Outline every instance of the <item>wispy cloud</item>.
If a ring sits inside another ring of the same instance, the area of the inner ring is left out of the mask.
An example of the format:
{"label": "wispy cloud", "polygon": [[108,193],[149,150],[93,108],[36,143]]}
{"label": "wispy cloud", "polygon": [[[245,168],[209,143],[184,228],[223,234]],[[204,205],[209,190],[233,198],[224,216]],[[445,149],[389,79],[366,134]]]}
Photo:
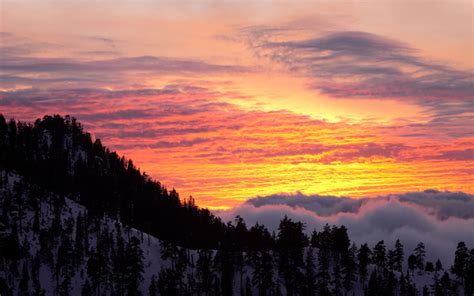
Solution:
{"label": "wispy cloud", "polygon": [[220,76],[256,71],[251,67],[233,64],[215,63],[194,58],[188,58],[157,56],[152,55],[128,56],[121,55],[117,40],[102,36],[93,36],[81,37],[93,43],[88,47],[79,47],[76,51],[54,55],[43,53],[48,52],[65,51],[61,44],[53,44],[46,42],[39,42],[4,32],[0,38],[7,39],[0,44],[0,88],[6,88],[10,89],[27,87],[53,90],[62,89],[79,89],[90,88],[121,89],[141,87],[153,85],[150,81],[155,81],[170,76],[189,79],[191,77],[199,78],[203,75]]}
{"label": "wispy cloud", "polygon": [[126,57],[102,60],[84,61],[71,58],[56,58],[12,57],[6,60],[2,61],[2,72],[13,73],[53,73],[57,72],[64,73],[78,73],[89,74],[94,73],[109,74],[127,71],[140,71],[154,73],[192,73],[239,72],[250,71],[247,68],[240,66],[211,64],[203,61],[195,60],[178,59],[150,56],[141,56],[139,57]]}
{"label": "wispy cloud", "polygon": [[[287,66],[290,70],[301,75],[305,75],[314,79],[310,87],[334,97],[349,98],[403,98],[417,101],[430,99],[453,100],[467,100],[473,98],[474,88],[472,71],[458,70],[452,67],[420,57],[420,53],[406,44],[381,36],[367,32],[351,31],[343,31],[330,33],[322,36],[300,40],[293,40],[273,41],[270,37],[271,29],[256,27],[252,33],[254,38],[252,48],[260,55]],[[281,29],[272,29],[280,35]]]}
{"label": "wispy cloud", "polygon": [[88,36],[88,39],[99,42],[111,48],[116,48],[116,44],[117,40],[114,39],[109,37],[101,36],[97,35],[95,36]]}

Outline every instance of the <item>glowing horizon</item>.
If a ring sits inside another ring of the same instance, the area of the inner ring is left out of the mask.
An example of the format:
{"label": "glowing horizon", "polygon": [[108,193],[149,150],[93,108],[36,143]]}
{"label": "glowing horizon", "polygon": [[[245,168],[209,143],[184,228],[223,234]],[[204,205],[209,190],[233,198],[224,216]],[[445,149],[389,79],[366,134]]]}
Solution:
{"label": "glowing horizon", "polygon": [[474,192],[474,114],[472,1],[452,1],[429,3],[424,1],[308,2],[263,1],[258,3],[209,1],[178,3],[144,1],[140,2],[36,1],[0,1],[0,114],[29,122],[48,114],[73,115],[105,145],[133,160],[136,165],[169,188],[175,187],[183,198],[192,195],[201,207],[229,208],[255,196],[299,192],[314,194],[360,197],[429,189]]}

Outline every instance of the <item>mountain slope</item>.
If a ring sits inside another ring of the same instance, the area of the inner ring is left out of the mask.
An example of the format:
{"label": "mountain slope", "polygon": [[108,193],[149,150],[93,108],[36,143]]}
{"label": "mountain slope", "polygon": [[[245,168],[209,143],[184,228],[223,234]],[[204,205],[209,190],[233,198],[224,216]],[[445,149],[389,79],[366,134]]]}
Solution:
{"label": "mountain slope", "polygon": [[157,181],[153,180],[134,166],[132,161],[119,156],[102,145],[100,140],[93,141],[89,133],[84,132],[81,125],[69,116],[46,116],[33,124],[11,121],[7,122],[0,114],[0,166],[9,171],[13,170],[30,182],[57,194],[77,196],[77,201],[96,214],[113,217],[128,225],[167,240],[185,246],[196,248],[216,248],[226,232],[225,225],[206,209],[198,209],[191,198],[186,201],[180,200],[178,193],[174,190],[169,191]]}

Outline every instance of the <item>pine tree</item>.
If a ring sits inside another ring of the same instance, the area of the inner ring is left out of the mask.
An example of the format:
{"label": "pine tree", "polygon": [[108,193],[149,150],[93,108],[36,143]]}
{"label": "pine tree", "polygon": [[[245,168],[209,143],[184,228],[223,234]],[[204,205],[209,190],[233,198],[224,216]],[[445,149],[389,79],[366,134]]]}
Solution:
{"label": "pine tree", "polygon": [[414,250],[414,253],[416,264],[415,263],[417,270],[418,268],[420,275],[424,269],[424,261],[425,255],[426,253],[424,244],[421,241],[416,247]]}
{"label": "pine tree", "polygon": [[29,295],[29,287],[30,277],[26,260],[25,260],[23,264],[23,265],[19,287],[20,295]]}
{"label": "pine tree", "polygon": [[330,280],[330,275],[329,271],[330,265],[330,258],[332,243],[332,238],[331,229],[327,223],[323,228],[323,231],[316,235],[317,236],[313,235],[312,240],[312,245],[318,248],[318,265],[319,267],[317,279],[318,277],[318,294],[322,296],[327,296],[331,295],[329,290]]}
{"label": "pine tree", "polygon": [[198,286],[200,291],[205,294],[210,292],[212,285],[213,280],[213,276],[211,268],[212,264],[212,252],[209,250],[198,250],[198,259],[196,265],[196,269]]}
{"label": "pine tree", "polygon": [[217,271],[220,275],[220,280],[221,288],[222,295],[233,295],[234,271],[234,264],[233,259],[234,257],[231,251],[225,250],[218,250],[215,257],[214,262]]}
{"label": "pine tree", "polygon": [[83,224],[84,224],[83,220],[82,215],[80,212],[77,216],[75,224],[75,238],[74,243],[75,259],[76,267],[77,267],[81,264],[83,256],[84,256],[84,230],[83,232],[84,227]]}
{"label": "pine tree", "polygon": [[472,249],[471,249],[469,253],[469,257],[466,269],[464,281],[465,285],[464,286],[465,295],[473,295],[474,293],[474,280],[471,279],[474,279],[474,248]]}
{"label": "pine tree", "polygon": [[86,212],[86,213],[82,218],[84,224],[82,225],[84,226],[83,231],[83,238],[84,240],[83,245],[85,255],[90,253],[89,232],[89,224],[90,218],[88,214],[88,212]]}
{"label": "pine tree", "polygon": [[[2,194],[2,211],[0,217],[0,222],[2,226],[2,232],[6,231],[7,226],[11,225],[11,219],[10,215],[12,207],[12,197],[9,189],[7,185],[2,183],[1,185],[3,185],[5,189]],[[8,175],[6,172],[4,180],[8,180]],[[6,237],[6,234],[2,235]]]}
{"label": "pine tree", "polygon": [[161,241],[160,243],[161,253],[161,259],[166,260],[170,259],[171,265],[171,269],[175,271],[175,263],[177,259],[178,255],[178,247],[174,244],[170,242]]}
{"label": "pine tree", "polygon": [[313,251],[313,248],[309,247],[307,252],[306,259],[304,277],[305,278],[304,285],[304,295],[314,295],[316,292],[316,287],[317,289],[316,283],[317,277],[316,272],[315,259]]}
{"label": "pine tree", "polygon": [[335,261],[334,262],[333,271],[332,280],[333,278],[332,284],[333,288],[331,294],[334,296],[342,296],[342,280],[340,266],[339,260]]}
{"label": "pine tree", "polygon": [[402,266],[404,258],[404,248],[399,239],[397,239],[395,245],[393,261],[393,269],[400,272],[402,271]]}
{"label": "pine tree", "polygon": [[62,228],[61,215],[62,208],[58,199],[54,199],[53,206],[53,219],[50,230],[53,235],[55,236],[59,236],[61,233]]}
{"label": "pine tree", "polygon": [[[95,294],[95,292],[89,281],[89,279],[86,279],[81,289],[81,296],[90,296],[94,294]],[[101,295],[97,293],[96,295]]]}
{"label": "pine tree", "polygon": [[39,206],[38,206],[36,202],[36,206],[34,208],[33,224],[32,228],[34,233],[37,234],[41,233],[40,232],[40,218],[41,214]]}
{"label": "pine tree", "polygon": [[389,250],[387,254],[387,266],[390,271],[397,271],[401,272],[402,268],[403,256],[403,247],[399,240],[397,239],[394,250]]}
{"label": "pine tree", "polygon": [[381,282],[382,280],[381,286],[384,292],[384,295],[388,296],[392,296],[397,295],[396,292],[397,285],[398,283],[395,274],[393,270],[387,270],[382,276]]}
{"label": "pine tree", "polygon": [[252,276],[252,284],[257,288],[259,296],[263,296],[267,295],[267,292],[270,291],[273,285],[273,265],[272,258],[269,251],[264,250],[253,252],[252,258],[251,260],[253,269]]}
{"label": "pine tree", "polygon": [[117,295],[122,296],[120,295],[125,295],[125,288],[124,277],[125,277],[124,273],[126,268],[125,249],[125,245],[124,239],[122,236],[122,229],[120,223],[116,222],[115,225],[115,244],[114,249],[113,247],[111,251],[112,271],[112,280],[114,291]]}
{"label": "pine tree", "polygon": [[429,262],[426,262],[425,267],[425,271],[428,272],[433,272],[434,270],[434,266],[432,262],[431,261],[427,261]]}
{"label": "pine tree", "polygon": [[66,237],[62,242],[58,249],[57,256],[57,260],[55,269],[56,285],[56,290],[62,295],[68,295],[71,287],[71,278],[73,274],[73,261],[74,259],[71,245],[70,240]]}
{"label": "pine tree", "polygon": [[425,285],[424,284],[422,292],[422,296],[430,296],[429,290],[427,286]]}
{"label": "pine tree", "polygon": [[149,290],[148,288],[149,294],[149,296],[157,296],[157,291],[158,293],[157,286],[156,277],[157,276],[153,275],[150,281]]}
{"label": "pine tree", "polygon": [[372,261],[376,266],[379,271],[383,271],[385,269],[386,265],[386,248],[384,244],[384,240],[378,242],[375,246],[373,250]]}
{"label": "pine tree", "polygon": [[380,296],[382,291],[380,291],[380,280],[378,276],[376,271],[374,269],[371,274],[369,280],[365,295],[368,296]]}
{"label": "pine tree", "polygon": [[[102,219],[98,219],[97,249],[98,253],[98,258],[101,265],[101,279],[103,288],[107,290],[112,287],[112,281],[111,283],[112,275],[112,268],[111,255],[113,247],[113,237],[110,231],[107,223]],[[125,251],[125,257],[127,254],[125,249]]]}
{"label": "pine tree", "polygon": [[171,268],[166,268],[166,267],[161,269],[158,275],[158,277],[157,286],[160,293],[160,295],[178,295],[179,293],[179,284],[177,278],[177,274],[175,270]]}
{"label": "pine tree", "polygon": [[244,273],[245,265],[244,257],[241,251],[244,250],[245,246],[248,242],[247,243],[248,235],[248,231],[247,226],[243,218],[239,216],[236,216],[234,221],[235,223],[235,228],[234,228],[236,244],[236,250],[241,250],[235,253],[235,261],[237,268],[239,272],[239,279],[240,293],[241,295],[245,292],[243,282],[243,277]]}
{"label": "pine tree", "polygon": [[31,276],[32,283],[33,293],[34,296],[40,296],[44,294],[45,293],[41,286],[39,275],[41,263],[39,254],[37,253],[34,258],[33,260]]}
{"label": "pine tree", "polygon": [[354,243],[349,250],[343,256],[342,261],[343,283],[344,288],[346,292],[346,293],[350,291],[352,289],[354,281],[356,280],[356,272],[357,266],[356,261],[357,251],[358,253],[357,247]]}
{"label": "pine tree", "polygon": [[[95,291],[96,295],[101,295],[101,285],[103,276],[102,273],[102,268],[100,255],[99,251],[93,250],[91,250],[87,263],[87,273],[88,277],[87,281],[89,284],[90,288],[90,290]],[[86,288],[89,288],[89,287],[86,286]]]}
{"label": "pine tree", "polygon": [[251,282],[248,276],[247,276],[245,280],[245,288],[246,286],[245,292],[245,296],[252,296],[252,291]]}
{"label": "pine tree", "polygon": [[125,275],[125,280],[127,287],[127,291],[128,295],[140,295],[139,290],[140,283],[143,279],[142,275],[144,270],[143,258],[144,260],[143,252],[140,247],[140,242],[138,238],[132,237],[128,243],[127,247],[126,252],[127,265]]}
{"label": "pine tree", "polygon": [[408,258],[408,269],[413,273],[414,271],[417,267],[417,259],[415,255],[413,254],[411,254]]}
{"label": "pine tree", "polygon": [[6,241],[7,244],[4,248],[4,253],[6,258],[11,260],[12,263],[10,267],[10,270],[14,275],[18,273],[17,262],[18,260],[22,258],[23,254],[23,249],[20,243],[19,244],[18,230],[17,223],[13,222],[11,229],[10,235],[8,237]]}
{"label": "pine tree", "polygon": [[459,242],[456,249],[455,254],[454,263],[451,269],[452,273],[462,282],[465,277],[465,274],[468,263],[469,257],[469,251],[466,246],[467,245],[463,242]]}
{"label": "pine tree", "polygon": [[407,271],[406,278],[406,283],[407,291],[406,295],[409,296],[417,296],[419,295],[419,291],[418,291],[416,286],[414,282],[413,283],[412,279]]}
{"label": "pine tree", "polygon": [[294,222],[286,216],[280,222],[277,242],[278,260],[278,269],[286,287],[287,295],[292,295],[297,294],[297,288],[301,286],[302,270],[304,267],[304,259],[303,261],[304,249],[308,243],[308,239],[304,233],[304,224],[300,222]]}
{"label": "pine tree", "polygon": [[[245,267],[245,261],[244,256],[242,251],[238,251],[234,252],[234,259],[233,259],[237,272],[238,270],[239,276],[239,290],[241,296],[245,293],[244,280],[243,275],[244,277]],[[242,249],[237,249],[240,250]]]}
{"label": "pine tree", "polygon": [[11,213],[10,214],[14,216],[14,221],[18,221],[19,225],[18,231],[21,235],[24,231],[23,222],[26,216],[26,211],[25,207],[26,207],[24,196],[23,197],[24,191],[21,189],[26,185],[15,180],[15,182],[13,188],[13,199],[12,208],[10,209]]}
{"label": "pine tree", "polygon": [[365,289],[365,284],[367,280],[368,270],[368,266],[371,262],[371,258],[372,256],[371,251],[367,244],[363,244],[359,249],[357,256],[357,260],[359,264],[359,278],[362,285]]}
{"label": "pine tree", "polygon": [[406,284],[405,275],[402,273],[401,273],[399,281],[399,296],[406,296],[408,293],[407,282]]}
{"label": "pine tree", "polygon": [[454,295],[458,295],[453,293],[452,292],[452,285],[450,277],[447,271],[446,273],[446,270],[440,280],[440,288],[442,292],[442,295],[451,296],[454,294]]}
{"label": "pine tree", "polygon": [[388,250],[387,255],[387,267],[389,270],[390,271],[394,271],[395,265],[395,255],[394,250]]}
{"label": "pine tree", "polygon": [[439,271],[438,272],[444,269],[443,268],[443,267],[441,262],[438,258],[435,264],[435,271]]}
{"label": "pine tree", "polygon": [[440,273],[443,269],[442,265],[439,259],[438,259],[435,264],[435,267],[433,276],[432,280],[431,289],[433,293],[435,296],[439,296],[442,295],[441,287],[440,282]]}

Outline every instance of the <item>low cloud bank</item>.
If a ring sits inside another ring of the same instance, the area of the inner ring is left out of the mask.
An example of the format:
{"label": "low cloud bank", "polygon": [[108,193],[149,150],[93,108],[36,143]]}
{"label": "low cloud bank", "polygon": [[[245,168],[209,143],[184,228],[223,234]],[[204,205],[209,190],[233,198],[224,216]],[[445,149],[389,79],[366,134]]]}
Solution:
{"label": "low cloud bank", "polygon": [[439,257],[445,265],[451,266],[456,246],[459,241],[465,241],[469,248],[474,248],[474,195],[458,192],[442,192],[433,190],[426,191],[359,199],[344,197],[305,195],[301,193],[276,195],[253,198],[239,206],[229,210],[215,212],[225,221],[232,221],[236,215],[242,216],[250,226],[257,222],[263,224],[272,231],[278,229],[279,222],[285,215],[293,219],[306,223],[306,229],[309,234],[314,229],[320,231],[325,224],[336,225],[344,225],[348,228],[351,239],[358,244],[367,242],[372,246],[380,240],[384,240],[388,248],[392,248],[397,238],[405,245],[406,258],[412,251],[418,242],[423,241],[426,247],[428,260],[435,260]]}

